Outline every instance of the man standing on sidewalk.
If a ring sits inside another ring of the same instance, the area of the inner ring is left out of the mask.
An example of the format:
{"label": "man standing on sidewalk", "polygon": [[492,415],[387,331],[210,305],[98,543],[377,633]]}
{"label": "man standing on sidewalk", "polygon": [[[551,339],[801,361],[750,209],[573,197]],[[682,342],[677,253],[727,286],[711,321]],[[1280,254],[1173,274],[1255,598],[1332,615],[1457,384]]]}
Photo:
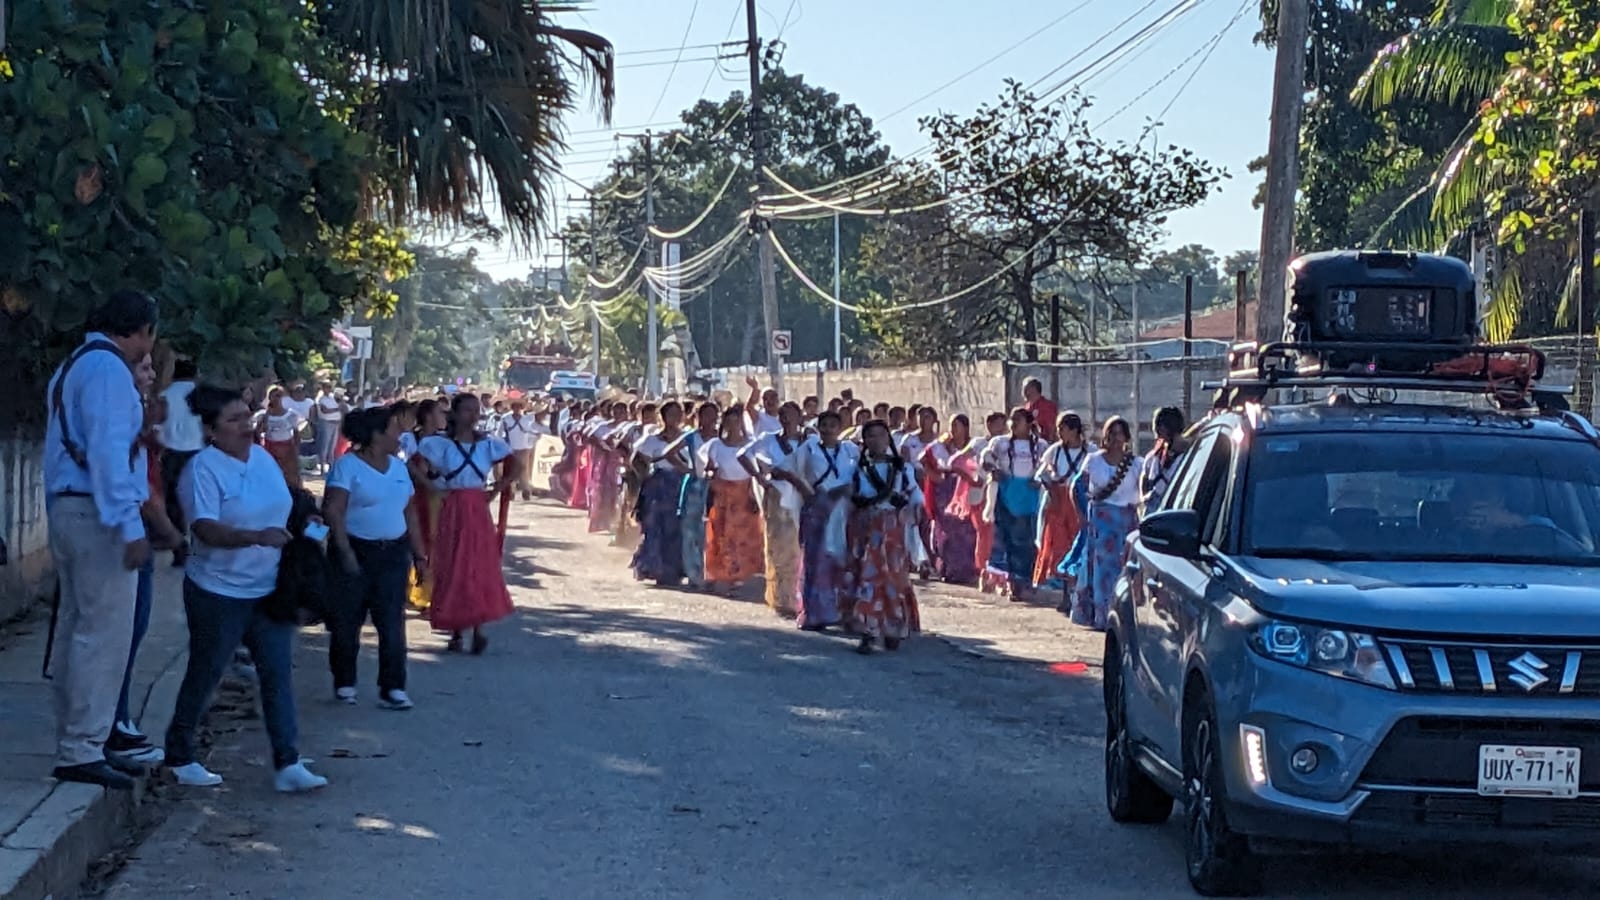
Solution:
{"label": "man standing on sidewalk", "polygon": [[133,779],[108,763],[105,751],[132,642],[137,572],[152,555],[140,512],[148,494],[146,461],[138,446],[144,412],[131,367],[154,349],[158,307],[149,295],[123,289],[90,315],[84,342],[51,378],[48,395],[48,424],[44,454],[49,542],[60,586],[59,616],[52,649],[57,744],[55,778],[130,790]]}

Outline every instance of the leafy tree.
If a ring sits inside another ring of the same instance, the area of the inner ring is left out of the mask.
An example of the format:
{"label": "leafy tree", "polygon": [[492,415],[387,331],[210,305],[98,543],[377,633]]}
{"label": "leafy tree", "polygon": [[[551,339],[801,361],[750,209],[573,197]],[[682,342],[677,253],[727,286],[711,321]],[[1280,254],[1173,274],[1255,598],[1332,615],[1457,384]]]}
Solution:
{"label": "leafy tree", "polygon": [[492,191],[513,240],[526,247],[548,219],[551,186],[557,181],[562,120],[581,100],[580,81],[594,84],[602,112],[608,119],[615,90],[614,50],[608,41],[596,34],[556,24],[555,16],[577,10],[577,4],[494,0],[399,5],[390,0],[313,0],[304,6],[321,42],[308,67],[348,109],[349,119],[361,132],[375,137],[386,153],[370,195],[393,220],[406,221],[415,216],[469,226],[482,211],[484,195]]}
{"label": "leafy tree", "polygon": [[[1091,101],[1078,95],[1048,105],[1012,80],[998,99],[967,116],[947,114],[922,120],[932,140],[937,173],[949,192],[949,214],[935,243],[960,246],[972,261],[981,260],[989,273],[1003,272],[997,282],[1002,289],[990,297],[964,297],[958,304],[987,303],[988,311],[964,310],[958,318],[973,325],[953,336],[948,329],[911,333],[907,338],[939,356],[961,356],[970,348],[994,343],[1014,328],[1030,358],[1037,360],[1049,307],[1039,297],[1039,279],[1069,261],[1091,267],[1099,263],[1133,264],[1147,256],[1170,212],[1199,203],[1214,190],[1223,175],[1189,151],[1173,146],[1160,150],[1104,141],[1091,133],[1086,115]],[[907,282],[906,274],[889,270],[878,273],[889,280]],[[923,297],[894,295],[890,308]],[[1081,321],[1082,308],[1070,312]]]}
{"label": "leafy tree", "polygon": [[[653,137],[652,157],[657,166],[653,187],[657,224],[670,233],[699,220],[699,224],[680,240],[682,259],[688,260],[735,231],[749,228],[749,190],[755,183],[747,152],[752,138],[745,94],[737,91],[720,101],[703,100],[681,114],[682,127]],[[875,169],[889,159],[870,120],[853,104],[776,66],[764,72],[762,86],[765,124],[760,137],[769,143],[779,177],[802,189]],[[683,283],[685,323],[703,365],[722,366],[764,363],[766,342],[754,240],[736,240],[718,266]],[[587,260],[592,242],[599,241],[602,276],[627,275],[625,286],[639,267],[628,265],[643,238],[644,200],[640,192],[645,163],[642,141],[627,146],[620,171],[594,187],[603,197],[599,224],[579,216],[567,229],[570,250]],[[778,303],[781,325],[795,333],[794,359],[822,359],[832,355],[832,307],[782,271],[780,263]],[[830,289],[834,247],[831,217],[777,222],[775,231],[803,269]],[[841,223],[841,256],[846,297],[861,297],[865,289],[858,263],[860,244],[870,225],[860,218],[845,215]],[[619,311],[607,319],[625,345],[635,339],[618,317],[633,316],[631,299],[614,300],[603,291],[602,306],[616,305]],[[853,315],[844,317],[844,336],[848,347],[858,339],[861,327]],[[641,331],[636,359],[645,358]]]}
{"label": "leafy tree", "polygon": [[[0,318],[0,358],[10,383],[38,386],[98,300],[124,285],[150,291],[161,300],[166,335],[212,374],[257,372],[278,353],[297,359],[327,342],[327,324],[344,302],[365,297],[382,302],[381,282],[409,262],[390,234],[361,224],[361,168],[376,144],[321,107],[297,65],[308,51],[308,35],[275,0],[247,0],[201,11],[186,5],[43,0],[13,7],[8,65],[0,75],[0,234],[0,295],[6,315]],[[12,393],[36,416],[36,391]]]}

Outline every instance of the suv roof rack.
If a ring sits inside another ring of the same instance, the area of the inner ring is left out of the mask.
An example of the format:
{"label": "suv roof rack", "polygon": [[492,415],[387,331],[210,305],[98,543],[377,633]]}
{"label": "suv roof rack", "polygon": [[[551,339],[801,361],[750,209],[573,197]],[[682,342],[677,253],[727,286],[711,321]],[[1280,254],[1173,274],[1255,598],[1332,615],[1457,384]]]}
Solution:
{"label": "suv roof rack", "polygon": [[[1203,382],[1202,389],[1222,391],[1232,401],[1258,401],[1271,389],[1353,387],[1372,389],[1417,390],[1465,393],[1491,396],[1503,406],[1526,408],[1534,397],[1571,394],[1572,388],[1540,385],[1547,365],[1544,353],[1527,344],[1490,344],[1486,345],[1346,342],[1247,342],[1234,345],[1229,352],[1229,375],[1221,382]],[[1365,359],[1366,363],[1328,370],[1319,361],[1332,357]],[[1392,361],[1399,355],[1436,360],[1396,369]]]}

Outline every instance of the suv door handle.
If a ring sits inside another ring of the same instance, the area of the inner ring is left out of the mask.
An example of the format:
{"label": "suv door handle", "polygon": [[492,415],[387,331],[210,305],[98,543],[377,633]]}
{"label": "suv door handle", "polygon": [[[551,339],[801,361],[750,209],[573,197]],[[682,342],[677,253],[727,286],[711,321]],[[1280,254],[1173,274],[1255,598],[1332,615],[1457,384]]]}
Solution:
{"label": "suv door handle", "polygon": [[1142,565],[1136,560],[1129,560],[1125,565],[1126,571],[1131,574],[1135,574],[1141,571]]}

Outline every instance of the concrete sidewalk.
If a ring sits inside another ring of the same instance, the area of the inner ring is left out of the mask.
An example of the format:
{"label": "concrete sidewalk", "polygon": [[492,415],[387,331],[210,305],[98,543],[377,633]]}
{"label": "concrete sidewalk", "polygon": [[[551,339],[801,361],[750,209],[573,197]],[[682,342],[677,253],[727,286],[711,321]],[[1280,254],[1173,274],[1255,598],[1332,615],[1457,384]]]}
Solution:
{"label": "concrete sidewalk", "polygon": [[[0,632],[0,900],[61,900],[76,894],[92,863],[125,840],[135,805],[144,798],[143,784],[130,794],[87,785],[58,783],[50,776],[54,746],[54,720],[50,684],[40,676],[49,622],[49,606],[40,604],[33,613]],[[187,628],[181,602],[182,571],[169,567],[169,554],[160,554],[156,571],[154,603],[150,627],[141,648],[134,679],[133,710],[143,729],[159,744],[173,708],[186,660]]]}

